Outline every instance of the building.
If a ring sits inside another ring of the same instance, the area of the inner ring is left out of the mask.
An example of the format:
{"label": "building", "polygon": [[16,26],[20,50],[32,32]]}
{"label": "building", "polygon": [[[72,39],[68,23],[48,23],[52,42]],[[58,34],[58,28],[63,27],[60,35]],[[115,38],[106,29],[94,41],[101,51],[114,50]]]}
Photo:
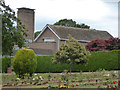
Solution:
{"label": "building", "polygon": [[71,27],[59,26],[55,25],[51,25],[47,24],[43,29],[39,35],[34,39],[34,9],[24,8],[18,8],[18,18],[20,18],[24,25],[25,23],[26,27],[26,28],[28,31],[29,36],[24,38],[30,41],[30,43],[26,43],[28,49],[29,48],[33,49],[36,54],[43,55],[50,55],[55,53],[64,42],[65,44],[67,39],[68,40],[67,36],[70,34],[81,43],[84,44],[85,44],[97,38],[103,39],[107,39],[113,36],[111,35],[106,31],[96,30],[95,30],[79,28]]}
{"label": "building", "polygon": [[26,30],[28,34],[28,35],[26,38],[25,36],[26,40],[30,41],[28,42],[33,42],[34,38],[34,16],[35,16],[34,12],[35,14],[34,10],[36,9],[23,8],[25,7],[21,8],[18,8],[18,10],[17,14],[18,18],[22,21],[22,24],[24,24],[26,28]]}

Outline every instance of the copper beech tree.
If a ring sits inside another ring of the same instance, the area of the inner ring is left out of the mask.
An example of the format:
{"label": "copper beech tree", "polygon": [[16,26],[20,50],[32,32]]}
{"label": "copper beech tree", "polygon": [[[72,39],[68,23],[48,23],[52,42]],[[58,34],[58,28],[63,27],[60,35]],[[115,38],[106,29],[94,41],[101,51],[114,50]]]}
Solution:
{"label": "copper beech tree", "polygon": [[90,52],[99,51],[103,51],[116,50],[120,49],[120,39],[118,38],[110,38],[106,40],[99,39],[93,40],[86,45],[86,49],[90,51]]}

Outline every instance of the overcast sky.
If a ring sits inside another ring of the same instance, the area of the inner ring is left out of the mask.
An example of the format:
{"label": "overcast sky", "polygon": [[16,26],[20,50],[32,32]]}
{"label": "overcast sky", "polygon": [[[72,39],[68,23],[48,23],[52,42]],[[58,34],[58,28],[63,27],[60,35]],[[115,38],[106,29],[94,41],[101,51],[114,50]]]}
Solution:
{"label": "overcast sky", "polygon": [[120,0],[5,0],[5,1],[8,6],[9,4],[11,8],[17,12],[17,8],[23,7],[32,8],[30,9],[35,9],[35,31],[42,30],[45,25],[48,24],[53,24],[61,19],[72,19],[78,23],[80,23],[78,24],[84,23],[90,26],[91,26],[92,29],[102,30],[106,30],[107,31],[115,37],[118,37],[118,1]]}

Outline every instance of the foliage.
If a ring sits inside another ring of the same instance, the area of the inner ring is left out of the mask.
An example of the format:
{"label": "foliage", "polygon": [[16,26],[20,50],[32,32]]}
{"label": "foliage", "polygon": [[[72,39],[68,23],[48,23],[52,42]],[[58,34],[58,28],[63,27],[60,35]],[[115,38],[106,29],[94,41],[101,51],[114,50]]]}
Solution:
{"label": "foliage", "polygon": [[2,55],[6,55],[7,54],[11,55],[12,53],[12,52],[14,45],[18,45],[18,47],[22,48],[20,47],[24,46],[24,44],[25,40],[23,36],[27,36],[26,32],[25,31],[25,26],[21,24],[23,23],[15,16],[15,12],[8,6],[4,4],[6,3],[4,1],[0,1],[0,12],[2,12],[2,47],[3,45],[2,50]]}
{"label": "foliage", "polygon": [[86,69],[91,71],[95,71],[101,68],[101,69],[110,70],[116,70],[120,69],[118,63],[118,57],[120,53],[120,50],[113,50],[111,51],[102,51],[92,52],[90,57],[89,55],[89,61],[87,67],[86,65]]}
{"label": "foliage", "polygon": [[13,61],[13,65],[14,71],[15,71],[17,75],[18,74],[22,75],[26,73],[31,75],[35,72],[37,64],[36,56],[33,50],[31,49],[19,49],[16,54]]}
{"label": "foliage", "polygon": [[106,44],[106,50],[116,50],[120,49],[120,39],[118,38],[110,38],[107,40],[105,40]]}
{"label": "foliage", "polygon": [[98,39],[94,40],[90,41],[92,42],[87,43],[86,48],[87,50],[92,51],[101,51],[105,49],[105,44],[106,44],[104,40]]}
{"label": "foliage", "polygon": [[39,35],[41,31],[38,31],[34,33],[34,38],[35,38]]}
{"label": "foliage", "polygon": [[75,20],[74,22],[72,19],[62,19],[57,22],[53,24],[56,25],[60,25],[70,27],[76,27],[81,28],[85,28],[89,29],[90,27],[90,26],[83,24],[77,24]]}
{"label": "foliage", "polygon": [[[88,56],[88,64],[84,65],[86,66],[79,64],[73,64],[71,65],[72,69],[72,72],[80,72],[80,70],[85,71],[95,71],[100,69],[105,70],[116,70],[120,69],[120,66],[117,65],[119,65],[118,62],[118,57],[120,53],[120,50],[114,50],[110,51],[102,51],[92,52],[90,56]],[[40,55],[42,56],[37,56],[37,67],[36,72],[40,73],[43,72],[63,72],[65,69],[69,71],[69,65],[65,63],[66,64],[54,64],[51,62],[51,58],[52,60],[53,56],[46,55],[46,56],[44,55]]]}
{"label": "foliage", "polygon": [[67,40],[65,45],[64,43],[62,46],[61,45],[58,51],[54,54],[54,58],[52,58],[52,62],[55,63],[66,63],[70,64],[70,74],[71,72],[71,64],[86,64],[88,60],[89,53],[90,52],[86,51],[85,47],[81,44],[75,39],[70,35],[68,37],[68,42]]}
{"label": "foliage", "polygon": [[53,59],[52,60],[53,63],[70,63],[68,64],[72,63],[71,64],[75,63],[78,64],[82,64],[87,63],[89,52],[86,51],[85,47],[81,44],[75,39],[70,35],[68,37],[69,40],[65,43],[67,44],[63,44],[60,48],[55,54]]}
{"label": "foliage", "polygon": [[2,73],[6,73],[9,66],[10,68],[11,65],[11,59],[13,59],[13,57],[2,57]]}
{"label": "foliage", "polygon": [[86,49],[92,52],[93,51],[100,51],[104,50],[105,51],[112,50],[116,50],[120,49],[120,39],[116,38],[109,38],[108,40],[104,40],[100,39],[93,40],[86,45]]}
{"label": "foliage", "polygon": [[65,68],[67,67],[67,63],[66,65],[64,64],[65,65],[57,64],[53,64],[51,61],[51,59],[54,57],[51,55],[38,55],[37,58],[37,67],[36,71],[37,73],[42,72],[62,72],[64,69]]}

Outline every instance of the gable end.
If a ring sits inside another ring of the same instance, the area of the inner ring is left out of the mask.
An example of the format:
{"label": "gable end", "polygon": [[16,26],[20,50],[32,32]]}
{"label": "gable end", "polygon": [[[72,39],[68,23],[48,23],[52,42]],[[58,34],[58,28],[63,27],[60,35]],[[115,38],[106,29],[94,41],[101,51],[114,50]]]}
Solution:
{"label": "gable end", "polygon": [[54,34],[55,34],[55,35],[58,39],[62,39],[50,28],[47,24],[40,33],[35,39],[34,42],[37,40],[38,40],[38,39],[44,32],[48,27],[50,31]]}

